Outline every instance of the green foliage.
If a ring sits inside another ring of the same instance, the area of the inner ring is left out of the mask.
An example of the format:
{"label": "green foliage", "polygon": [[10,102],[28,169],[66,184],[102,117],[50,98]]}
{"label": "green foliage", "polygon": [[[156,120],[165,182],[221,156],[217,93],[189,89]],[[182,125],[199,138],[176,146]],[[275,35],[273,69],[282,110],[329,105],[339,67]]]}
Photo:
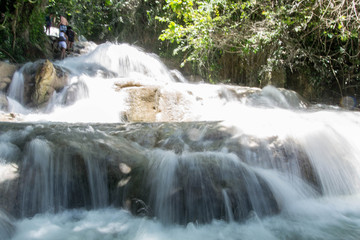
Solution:
{"label": "green foliage", "polygon": [[360,25],[358,13],[360,5],[360,1],[309,1],[300,1],[287,11],[281,9],[274,13],[274,17],[287,15],[291,20],[291,25],[287,22],[283,21],[281,27],[286,30],[283,37],[286,49],[287,57],[283,59],[290,67],[295,68],[299,67],[299,63],[314,66],[313,69],[321,78],[315,77],[313,73],[310,77],[314,85],[321,86],[329,89],[335,86],[338,88],[339,96],[343,94],[349,86],[355,86],[360,84],[359,71],[359,34]]}
{"label": "green foliage", "polygon": [[44,6],[45,0],[18,0],[14,1],[8,0],[4,0],[4,7],[0,21],[0,36],[2,40],[0,43],[0,59],[9,59],[15,62],[21,62],[26,59],[30,59],[34,56],[32,51],[42,44],[45,38],[43,27],[44,23]]}
{"label": "green foliage", "polygon": [[313,77],[313,85],[331,87],[337,86],[340,93],[350,85],[360,85],[359,58],[360,0],[342,1],[331,0],[325,1],[304,0],[300,1],[280,0],[266,0],[262,1],[248,0],[237,1],[225,0],[204,0],[200,1],[182,0],[166,0],[163,14],[156,17],[160,22],[168,24],[159,37],[163,41],[169,41],[177,44],[173,54],[183,53],[183,63],[192,62],[210,74],[219,59],[229,53],[236,57],[247,58],[259,53],[267,54],[263,71],[269,71],[281,67],[285,67],[291,70],[300,70],[305,66],[312,69],[319,76]]}
{"label": "green foliage", "polygon": [[159,0],[15,0],[4,0],[5,11],[1,10],[4,17],[0,17],[0,36],[3,41],[0,45],[0,59],[9,59],[20,62],[35,56],[29,52],[29,49],[39,48],[39,46],[44,46],[46,39],[43,28],[45,24],[45,16],[51,14],[55,17],[54,24],[58,26],[60,15],[64,15],[75,30],[78,36],[81,35],[90,40],[98,42],[111,41],[137,42],[141,45],[149,47],[154,50],[158,49],[160,44],[154,44],[157,40],[159,33],[159,25],[155,18],[162,9],[161,4]]}
{"label": "green foliage", "polygon": [[28,21],[29,25],[29,39],[31,43],[36,44],[42,44],[45,38],[44,33],[44,20],[45,18],[44,9],[40,8],[38,8],[34,6],[32,10],[29,13],[29,17]]}
{"label": "green foliage", "polygon": [[160,4],[158,0],[72,0],[49,0],[48,11],[58,16],[62,14],[66,15],[70,23],[76,30],[79,34],[84,36],[88,39],[98,42],[107,40],[112,41],[120,40],[135,41],[142,37],[145,29],[150,31],[150,26],[157,28],[154,19],[160,8]]}
{"label": "green foliage", "polygon": [[156,17],[160,22],[164,22],[169,25],[158,38],[163,41],[168,40],[172,42],[176,42],[179,46],[175,49],[174,54],[184,51],[185,58],[182,64],[183,66],[188,62],[196,62],[200,69],[211,74],[218,70],[218,66],[214,63],[223,53],[232,53],[241,55],[258,52],[268,43],[277,37],[278,31],[268,31],[253,29],[253,24],[266,20],[261,7],[256,1],[251,0],[247,1],[211,0],[201,1],[181,0],[167,0],[164,9],[171,10],[164,16]]}
{"label": "green foliage", "polygon": [[[341,94],[351,87],[360,85],[360,45],[359,40],[360,18],[360,0],[341,1],[283,0],[144,0],[3,0],[2,14],[0,18],[0,59],[10,59],[14,61],[23,61],[34,56],[29,49],[38,48],[43,45],[46,40],[43,29],[45,16],[51,13],[58,18],[61,14],[65,15],[77,34],[97,42],[112,41],[135,43],[168,58],[170,49],[181,61],[183,66],[188,67],[215,83],[220,72],[232,72],[223,77],[234,82],[246,84],[246,80],[239,81],[235,78],[240,74],[249,79],[249,74],[264,74],[283,67],[291,71],[301,71],[305,69],[309,76],[309,81],[319,88],[332,88],[336,86]],[[252,62],[262,66],[255,71],[244,74]]]}

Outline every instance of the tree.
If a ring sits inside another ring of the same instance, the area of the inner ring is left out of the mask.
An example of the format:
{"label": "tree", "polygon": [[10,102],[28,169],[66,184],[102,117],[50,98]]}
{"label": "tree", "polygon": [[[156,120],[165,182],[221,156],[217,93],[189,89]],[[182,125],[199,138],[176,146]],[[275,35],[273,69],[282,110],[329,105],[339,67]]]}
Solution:
{"label": "tree", "polygon": [[189,62],[195,63],[206,72],[212,72],[219,58],[229,53],[233,56],[244,58],[260,52],[266,53],[266,58],[263,69],[271,72],[274,68],[285,67],[292,71],[296,70],[314,72],[318,74],[310,74],[311,83],[319,88],[332,88],[336,85],[340,94],[349,86],[356,86],[360,85],[359,70],[359,31],[360,27],[359,14],[360,7],[359,0],[332,0],[328,1],[300,0],[295,1],[285,0],[265,0],[261,1],[249,0],[245,1],[213,0],[194,1],[190,0],[166,0],[165,8],[169,12],[158,17],[159,21],[167,23],[167,27],[159,37],[163,41],[168,40],[177,44],[174,54],[184,53],[183,65]]}
{"label": "tree", "polygon": [[[359,35],[360,25],[359,17],[360,1],[356,0],[343,0],[339,1],[333,0],[328,1],[300,1],[285,12],[290,14],[287,22],[282,17],[282,24],[288,28],[287,35],[284,40],[287,48],[286,52],[293,53],[286,59],[289,66],[293,66],[301,64],[313,65],[318,74],[322,78],[311,77],[312,84],[327,88],[333,88],[335,84],[341,97],[349,87],[358,87],[360,83],[360,73],[359,71],[360,57],[359,53],[360,49]],[[276,13],[281,16],[285,15],[284,10]]]}
{"label": "tree", "polygon": [[144,36],[143,32],[145,29],[150,32],[152,29],[156,28],[155,15],[161,9],[159,1],[155,0],[49,0],[48,11],[54,13],[55,15],[64,14],[69,18],[71,23],[78,33],[86,37],[87,39],[98,42],[107,41],[120,41],[124,40],[134,42]]}
{"label": "tree", "polygon": [[[0,36],[4,41],[0,43],[0,59],[11,59],[12,61],[23,62],[35,58],[44,57],[45,48],[39,47],[47,44],[47,39],[43,29],[46,15],[53,14],[56,18],[55,24],[58,23],[60,14],[66,16],[70,23],[78,34],[90,40],[97,42],[112,41],[136,42],[141,45],[145,45],[153,50],[157,49],[157,37],[159,33],[157,29],[159,24],[155,21],[155,17],[159,11],[162,11],[160,1],[156,0],[19,0],[13,1],[9,0],[5,0],[1,7],[0,28]],[[34,54],[35,49],[39,51]]]}
{"label": "tree", "polygon": [[168,26],[159,37],[162,40],[169,40],[178,44],[173,54],[184,52],[185,57],[182,66],[188,62],[196,62],[200,68],[204,68],[206,73],[213,71],[213,61],[221,55],[225,53],[230,53],[240,55],[246,54],[250,52],[257,52],[263,48],[266,44],[276,38],[277,32],[267,26],[266,18],[262,13],[262,7],[266,7],[266,5],[260,5],[255,1],[240,1],[218,0],[195,1],[189,0],[166,0],[165,9],[169,10],[167,15],[158,17],[159,21],[168,23]]}
{"label": "tree", "polygon": [[43,28],[44,22],[44,12],[46,0],[19,0],[13,1],[9,0],[5,0],[4,4],[1,9],[0,30],[0,36],[2,40],[0,44],[0,59],[9,58],[14,61],[23,61],[24,59],[32,56],[34,52],[41,52],[41,46],[44,40]]}

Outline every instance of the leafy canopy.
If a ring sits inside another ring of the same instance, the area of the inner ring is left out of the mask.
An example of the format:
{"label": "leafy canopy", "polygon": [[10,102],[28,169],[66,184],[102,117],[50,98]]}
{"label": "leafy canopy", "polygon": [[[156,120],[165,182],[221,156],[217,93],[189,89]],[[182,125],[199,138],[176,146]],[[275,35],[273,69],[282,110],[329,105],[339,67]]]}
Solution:
{"label": "leafy canopy", "polygon": [[313,66],[322,80],[315,80],[314,84],[334,83],[338,85],[340,92],[348,85],[360,83],[359,70],[359,60],[360,0],[343,1],[333,0],[326,1],[304,0],[244,0],[240,1],[222,0],[204,0],[200,1],[184,0],[166,0],[164,6],[164,14],[156,18],[167,25],[158,39],[178,44],[173,54],[183,53],[184,57],[183,64],[190,61],[195,62],[204,67],[212,65],[208,61],[214,61],[226,53],[230,53],[234,55],[243,57],[261,52],[267,53],[267,68],[272,69],[282,66],[288,67],[292,70],[307,66]]}

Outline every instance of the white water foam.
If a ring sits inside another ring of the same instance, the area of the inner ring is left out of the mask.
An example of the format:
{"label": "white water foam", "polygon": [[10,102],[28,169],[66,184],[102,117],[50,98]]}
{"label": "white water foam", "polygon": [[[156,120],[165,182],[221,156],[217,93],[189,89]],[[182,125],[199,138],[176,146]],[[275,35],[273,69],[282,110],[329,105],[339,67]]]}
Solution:
{"label": "white water foam", "polygon": [[357,240],[360,233],[360,206],[358,198],[345,198],[341,199],[325,199],[321,201],[306,200],[294,202],[292,209],[277,216],[260,219],[254,216],[243,223],[216,221],[206,225],[199,225],[190,222],[187,226],[165,226],[153,220],[131,216],[128,212],[111,208],[98,210],[87,211],[79,210],[67,211],[57,214],[40,214],[31,219],[23,219],[16,223],[18,231],[12,239],[17,240],[60,239],[86,239],[91,240],[100,239],[113,240],[117,239],[126,240],[181,240],[185,239],[192,240],[204,239],[215,240],[234,240],[293,239],[305,240],[312,239],[335,240],[340,239]]}
{"label": "white water foam", "polygon": [[[290,109],[294,107],[304,108],[306,106],[292,92],[280,91],[273,87],[268,86],[262,90],[254,88],[246,88],[227,85],[216,85],[201,83],[190,84],[178,71],[169,71],[156,55],[143,52],[141,49],[125,44],[119,44],[105,43],[86,54],[78,57],[71,57],[53,63],[69,73],[69,84],[60,92],[55,93],[46,107],[33,109],[25,107],[23,98],[24,90],[24,80],[22,70],[32,63],[26,65],[19,71],[15,73],[8,95],[9,103],[9,111],[25,115],[23,120],[28,121],[86,122],[123,122],[122,114],[126,109],[131,98],[126,91],[115,86],[122,84],[137,87],[154,87],[159,88],[157,121],[214,121],[231,119],[244,116],[251,106]],[[76,98],[73,104],[63,102],[71,91],[76,89],[80,83],[87,89],[86,94],[81,95],[79,91],[75,92]],[[245,97],[252,93],[256,94],[251,99]],[[176,83],[175,78],[181,81]]]}
{"label": "white water foam", "polygon": [[[123,122],[122,113],[127,110],[129,95],[123,91],[116,91],[116,83],[130,83],[134,85],[159,87],[161,95],[159,105],[162,111],[157,114],[157,120],[165,119],[165,115],[171,112],[174,121],[220,121],[224,128],[230,129],[233,138],[247,136],[263,140],[275,138],[280,142],[286,142],[289,138],[306,153],[319,183],[321,194],[315,190],[298,175],[286,174],[275,169],[270,169],[271,163],[264,163],[264,167],[256,165],[264,159],[254,159],[245,166],[260,176],[267,182],[280,206],[281,212],[277,215],[260,219],[255,214],[242,223],[215,221],[209,224],[199,225],[191,223],[186,226],[165,226],[154,219],[132,217],[127,211],[109,208],[88,211],[82,210],[70,210],[56,214],[46,213],[37,215],[31,219],[24,218],[15,222],[17,229],[13,240],[36,239],[193,239],[344,239],[356,240],[360,235],[360,143],[358,139],[360,135],[360,114],[335,108],[327,109],[309,108],[293,94],[286,94],[278,89],[269,86],[261,90],[223,85],[214,85],[201,83],[191,84],[185,81],[175,82],[170,73],[157,57],[127,45],[107,43],[99,46],[93,51],[77,58],[70,58],[54,63],[71,73],[69,87],[73,84],[84,83],[85,87],[72,104],[63,104],[67,91],[56,93],[46,109],[30,109],[22,106],[21,73],[16,75],[8,95],[10,110],[23,114],[25,121],[85,122],[98,122],[102,123]],[[167,169],[173,171],[177,162],[172,161],[175,157],[175,153],[154,151],[164,158],[158,164],[167,165]],[[154,178],[161,186],[171,180],[170,171]],[[228,219],[232,219],[227,192],[222,190],[223,197],[227,203]],[[201,138],[201,133],[193,131],[190,138],[195,141]],[[8,172],[9,165],[4,163],[1,170]],[[154,175],[159,172],[154,168]]]}

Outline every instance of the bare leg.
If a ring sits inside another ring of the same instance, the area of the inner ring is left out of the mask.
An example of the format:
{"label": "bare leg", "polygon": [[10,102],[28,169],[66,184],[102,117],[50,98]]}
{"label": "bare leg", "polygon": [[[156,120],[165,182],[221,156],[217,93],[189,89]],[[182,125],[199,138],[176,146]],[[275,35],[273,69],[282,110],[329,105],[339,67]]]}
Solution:
{"label": "bare leg", "polygon": [[60,57],[62,61],[65,57],[66,51],[66,49],[65,48],[61,48],[61,57]]}

